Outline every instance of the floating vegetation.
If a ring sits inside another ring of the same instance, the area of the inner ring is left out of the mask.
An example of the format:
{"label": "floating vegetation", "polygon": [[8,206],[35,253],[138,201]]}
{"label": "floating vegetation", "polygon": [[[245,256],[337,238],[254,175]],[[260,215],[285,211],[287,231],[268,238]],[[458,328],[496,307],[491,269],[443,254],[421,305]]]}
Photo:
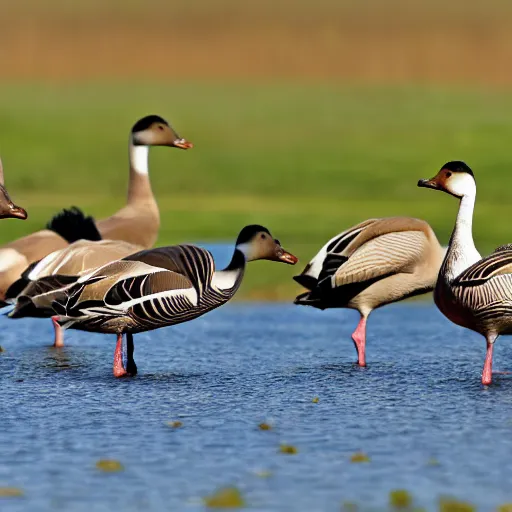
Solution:
{"label": "floating vegetation", "polygon": [[273,426],[265,422],[263,422],[258,425],[258,426],[260,430],[266,430],[264,431],[271,430]]}
{"label": "floating vegetation", "polygon": [[181,428],[183,425],[184,424],[180,421],[171,421],[167,423],[168,426],[172,428]]}
{"label": "floating vegetation", "polygon": [[320,397],[316,396],[312,399],[313,404],[314,402],[315,404],[319,402],[319,398]]}
{"label": "floating vegetation", "polygon": [[499,506],[498,505],[497,512],[512,512],[512,503],[506,503]]}
{"label": "floating vegetation", "polygon": [[476,508],[472,504],[465,502],[459,501],[455,499],[446,497],[441,497],[439,501],[439,512],[475,512]]}
{"label": "floating vegetation", "polygon": [[357,512],[358,510],[358,506],[356,503],[348,501],[345,501],[342,505],[342,510],[345,512]]}
{"label": "floating vegetation", "polygon": [[390,491],[389,496],[389,503],[392,508],[397,509],[407,509],[411,507],[413,502],[413,499],[411,495],[407,490],[400,489]]}
{"label": "floating vegetation", "polygon": [[355,463],[363,463],[370,462],[370,457],[366,454],[362,452],[357,452],[353,454],[352,454],[350,458],[350,462]]}
{"label": "floating vegetation", "polygon": [[245,501],[240,491],[235,487],[227,487],[219,490],[210,496],[203,498],[204,505],[211,508],[244,508],[246,505]]}
{"label": "floating vegetation", "polygon": [[0,345],[0,353],[5,352],[4,348]]}
{"label": "floating vegetation", "polygon": [[266,470],[258,470],[260,471],[255,471],[255,475],[261,478],[268,478],[272,476],[274,474],[270,471]]}
{"label": "floating vegetation", "polygon": [[440,462],[435,458],[431,458],[427,461],[427,465],[432,466],[440,466]]}
{"label": "floating vegetation", "polygon": [[0,498],[4,497],[9,498],[16,497],[20,497],[24,496],[24,494],[23,490],[18,488],[12,487],[0,487]]}
{"label": "floating vegetation", "polygon": [[119,472],[124,470],[124,466],[118,460],[110,459],[101,459],[96,462],[96,469],[106,472]]}
{"label": "floating vegetation", "polygon": [[298,449],[295,446],[291,445],[281,444],[279,450],[280,453],[287,454],[291,454],[293,455],[298,453]]}

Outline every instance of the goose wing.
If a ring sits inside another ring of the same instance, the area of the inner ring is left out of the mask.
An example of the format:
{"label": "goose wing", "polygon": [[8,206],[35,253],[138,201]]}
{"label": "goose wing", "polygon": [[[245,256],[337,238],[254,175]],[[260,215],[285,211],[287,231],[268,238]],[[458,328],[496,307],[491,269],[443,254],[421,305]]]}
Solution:
{"label": "goose wing", "polygon": [[476,321],[482,323],[499,324],[503,318],[512,316],[512,248],[503,245],[493,253],[477,262],[464,271],[451,282],[451,290],[463,306],[471,311]]}
{"label": "goose wing", "polygon": [[38,293],[39,287],[32,284],[44,278],[43,286],[46,292],[52,280],[46,280],[48,276],[58,275],[63,276],[75,276],[76,280],[81,275],[112,261],[120,259],[141,249],[141,247],[126,242],[109,240],[99,241],[79,240],[60,250],[51,253],[39,261],[32,264],[22,273],[21,277],[10,286],[6,293],[6,299],[12,299],[21,295],[32,297]]}
{"label": "goose wing", "polygon": [[203,294],[205,289],[210,285],[215,270],[215,266],[213,258],[210,252],[197,246],[189,245],[177,245],[153,249],[144,250],[124,258],[124,261],[137,261],[145,263],[152,266],[162,268],[181,275],[185,277],[191,282],[199,296]]}
{"label": "goose wing", "polygon": [[483,258],[465,270],[453,280],[452,286],[456,286],[468,287],[482,285],[498,276],[512,274],[512,245],[508,244],[503,246],[498,247],[493,253],[488,256]]}
{"label": "goose wing", "polygon": [[106,264],[106,263],[120,259],[132,254],[141,249],[142,247],[121,241],[106,240],[93,242],[88,240],[81,240],[71,244],[67,247],[61,250],[53,252],[38,262],[27,275],[28,279],[34,280],[51,275],[64,275],[77,276]]}
{"label": "goose wing", "polygon": [[129,315],[132,321],[147,328],[152,328],[182,321],[182,317],[192,312],[197,305],[206,286],[214,270],[213,258],[208,251],[192,246],[174,246],[138,252],[124,259],[108,264],[94,272],[79,279],[77,283],[64,291],[65,296],[54,301],[53,308],[61,316],[86,322],[90,319],[100,316],[118,316]]}
{"label": "goose wing", "polygon": [[314,289],[318,283],[320,274],[324,265],[324,261],[328,254],[338,254],[346,259],[344,251],[351,242],[363,231],[369,226],[378,221],[380,219],[369,219],[337,235],[328,241],[312,259],[306,266],[300,275],[294,276],[294,280],[304,287],[310,290]]}
{"label": "goose wing", "polygon": [[308,265],[301,276],[297,276],[296,280],[307,288],[313,289],[322,281],[336,274],[335,286],[342,286],[349,283],[365,281],[403,271],[409,267],[413,267],[421,256],[431,237],[435,237],[428,223],[419,219],[404,217],[390,217],[392,218],[370,219],[348,230],[334,238],[325,246],[321,250]]}
{"label": "goose wing", "polygon": [[328,259],[323,279],[331,279],[332,287],[341,287],[348,284],[370,282],[393,274],[413,272],[416,265],[421,259],[428,244],[428,240],[422,231],[403,231],[383,234],[367,241],[357,248],[350,257],[333,272]]}
{"label": "goose wing", "polygon": [[299,295],[294,303],[322,307],[331,302],[345,304],[350,300],[376,281],[399,273],[413,273],[424,257],[429,248],[431,237],[435,236],[427,223],[416,219],[399,218],[395,223],[395,219],[381,219],[368,226],[365,231],[361,231],[343,250],[341,254],[335,253],[327,253],[324,258],[316,286],[309,292]]}

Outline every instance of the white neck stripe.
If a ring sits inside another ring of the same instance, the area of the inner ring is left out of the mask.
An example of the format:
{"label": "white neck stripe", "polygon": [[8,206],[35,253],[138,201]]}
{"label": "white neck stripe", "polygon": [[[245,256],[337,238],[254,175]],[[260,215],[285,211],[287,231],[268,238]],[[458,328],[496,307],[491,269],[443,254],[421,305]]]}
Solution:
{"label": "white neck stripe", "polygon": [[138,173],[143,175],[147,175],[149,171],[148,166],[148,162],[149,146],[139,145],[130,145],[130,159],[131,167]]}

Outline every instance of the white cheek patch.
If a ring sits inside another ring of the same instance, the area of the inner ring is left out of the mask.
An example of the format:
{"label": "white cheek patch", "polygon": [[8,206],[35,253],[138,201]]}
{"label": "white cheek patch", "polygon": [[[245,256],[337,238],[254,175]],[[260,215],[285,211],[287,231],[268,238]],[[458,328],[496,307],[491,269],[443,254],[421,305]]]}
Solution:
{"label": "white cheek patch", "polygon": [[454,173],[449,179],[445,185],[450,192],[460,197],[468,195],[472,196],[476,195],[476,187],[474,179],[469,174],[465,173]]}
{"label": "white cheek patch", "polygon": [[237,249],[242,252],[242,253],[247,261],[249,261],[251,258],[251,253],[252,253],[250,244],[248,243],[241,243],[243,244],[239,244],[236,248]]}
{"label": "white cheek patch", "polygon": [[137,145],[138,146],[132,146],[131,151],[131,164],[133,168],[138,174],[148,175],[148,161],[149,147]]}

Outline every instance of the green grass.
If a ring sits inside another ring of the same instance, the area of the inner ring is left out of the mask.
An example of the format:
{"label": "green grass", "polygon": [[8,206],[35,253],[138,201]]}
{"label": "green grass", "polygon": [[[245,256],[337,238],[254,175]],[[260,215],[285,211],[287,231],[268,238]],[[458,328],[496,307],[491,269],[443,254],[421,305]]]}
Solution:
{"label": "green grass", "polygon": [[[444,194],[416,188],[417,179],[434,175],[446,160],[464,159],[473,167],[479,186],[474,228],[477,245],[485,254],[498,244],[512,241],[510,222],[512,174],[512,94],[506,92],[412,87],[366,87],[306,84],[223,84],[211,82],[150,85],[121,83],[106,85],[32,86],[0,85],[0,153],[4,161],[7,185],[14,199],[29,210],[29,221],[3,221],[0,236],[2,243],[37,229],[58,209],[75,203],[98,218],[111,214],[124,203],[127,180],[127,136],[133,121],[148,113],[159,113],[171,122],[179,134],[195,142],[195,149],[186,152],[157,147],[151,154],[151,178],[163,217],[159,245],[196,240],[233,240],[240,228],[249,223],[264,223],[290,250],[298,252],[302,266],[326,239],[355,223],[373,216],[408,215],[424,218],[432,224],[442,243],[447,243],[457,207],[456,200]],[[260,263],[249,270],[241,296],[257,298],[290,298],[297,289],[290,279],[297,269],[271,263]]]}

